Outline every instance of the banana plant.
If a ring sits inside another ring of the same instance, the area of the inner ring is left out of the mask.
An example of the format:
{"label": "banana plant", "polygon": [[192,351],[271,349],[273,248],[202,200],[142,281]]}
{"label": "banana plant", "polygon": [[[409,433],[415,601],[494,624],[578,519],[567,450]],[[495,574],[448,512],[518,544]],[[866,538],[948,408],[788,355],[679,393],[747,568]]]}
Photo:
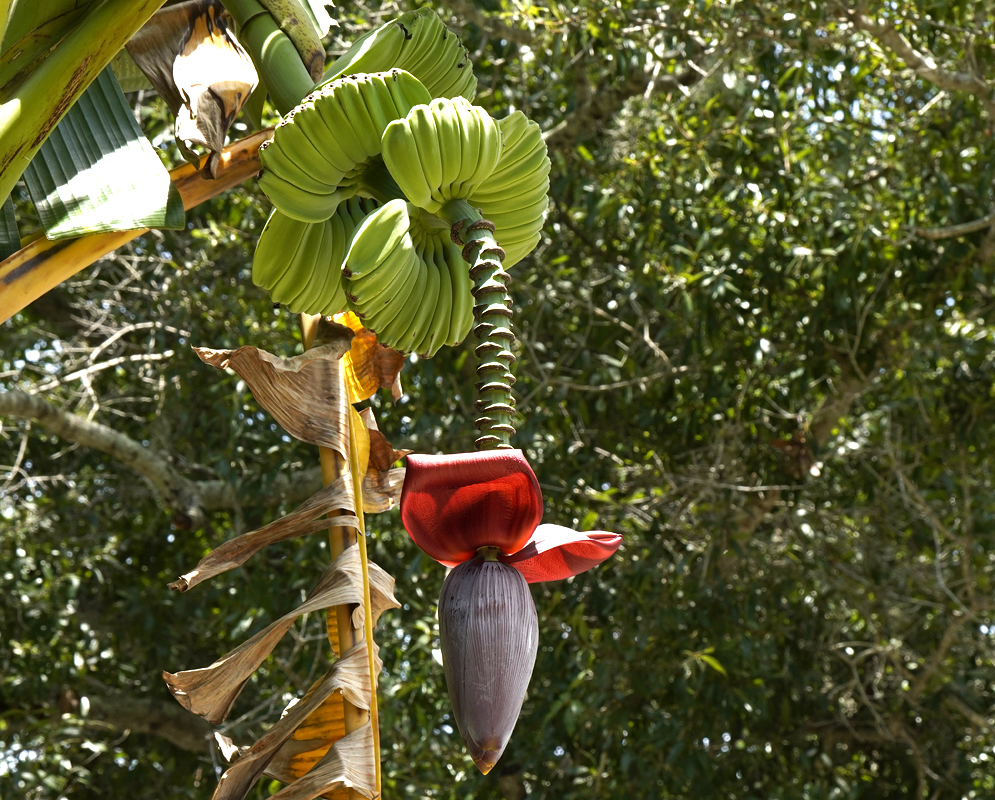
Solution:
{"label": "banana plant", "polygon": [[477,767],[486,775],[504,752],[524,700],[538,648],[538,617],[527,583],[571,577],[603,561],[616,551],[622,538],[610,532],[580,532],[539,523],[544,505],[537,480],[522,452],[510,445],[514,429],[512,306],[505,269],[521,261],[538,244],[547,204],[550,163],[540,128],[518,110],[497,121],[472,101],[475,82],[465,52],[432,12],[424,10],[400,17],[359,40],[326,74],[328,80],[289,112],[260,151],[261,187],[275,206],[254,253],[253,281],[294,312],[313,313],[355,312],[383,346],[428,357],[463,340],[472,327],[477,340],[477,454],[410,455],[400,503],[406,531],[431,557],[452,568],[439,601],[440,634],[447,685],[461,737]]}

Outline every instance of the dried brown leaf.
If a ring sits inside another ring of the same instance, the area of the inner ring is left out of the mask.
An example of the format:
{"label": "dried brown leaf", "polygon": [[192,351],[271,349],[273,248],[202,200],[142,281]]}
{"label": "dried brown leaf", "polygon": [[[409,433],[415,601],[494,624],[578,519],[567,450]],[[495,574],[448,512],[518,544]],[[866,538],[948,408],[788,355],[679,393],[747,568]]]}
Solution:
{"label": "dried brown leaf", "polygon": [[[163,672],[163,677],[176,699],[187,709],[214,724],[224,721],[247,680],[301,615],[341,604],[357,604],[362,608],[363,595],[361,566],[358,545],[346,549],[324,573],[303,604],[272,623],[263,630],[206,668],[183,671],[175,674]],[[388,606],[393,598],[388,585],[386,598],[381,591],[379,598],[381,611]],[[378,575],[378,589],[383,587],[384,579]],[[371,567],[371,595],[373,588],[373,571]]]}
{"label": "dried brown leaf", "polygon": [[[289,708],[282,717],[265,735],[239,755],[223,775],[211,800],[242,800],[278,753],[307,719],[324,707],[329,700],[344,695],[353,703],[368,709],[370,688],[366,648],[361,645],[352,649],[343,658],[336,662],[326,676],[314,684],[300,701]],[[340,738],[345,734],[343,729],[336,738]],[[230,753],[233,746],[228,739]]]}
{"label": "dried brown leaf", "polygon": [[227,16],[219,0],[188,0],[161,9],[139,31],[126,46],[131,57],[148,78],[176,116],[175,133],[177,141],[188,160],[199,164],[199,157],[191,151],[197,146],[204,146],[212,154],[207,165],[213,177],[216,173],[227,132],[244,103],[258,83],[257,74],[250,58],[228,29]]}
{"label": "dried brown leaf", "polygon": [[348,338],[344,337],[316,346],[295,357],[284,359],[249,345],[233,351],[193,348],[201,360],[219,369],[231,368],[244,380],[258,403],[271,414],[282,427],[294,437],[311,444],[331,449],[348,459],[348,434],[347,399],[340,389],[341,356],[348,351]]}
{"label": "dried brown leaf", "polygon": [[392,469],[394,463],[413,451],[410,450],[395,450],[380,431],[372,409],[368,407],[358,412],[368,432],[369,442],[369,453],[368,466],[363,479],[363,513],[378,513],[391,509],[399,502],[404,476],[404,469]]}
{"label": "dried brown leaf", "polygon": [[380,513],[391,509],[399,503],[404,480],[405,468],[398,468],[385,471],[368,470],[363,481],[363,509],[366,514]]}
{"label": "dried brown leaf", "polygon": [[[351,475],[345,472],[333,483],[323,488],[291,513],[270,523],[262,528],[252,531],[225,542],[202,559],[194,570],[182,576],[169,587],[173,589],[185,591],[214,576],[241,565],[262,548],[273,543],[327,529],[330,525],[358,527],[358,520],[347,512],[354,512],[354,504]],[[330,519],[320,519],[323,515],[338,510],[348,514]]]}
{"label": "dried brown leaf", "polygon": [[[285,783],[291,783],[306,774],[324,757],[331,745],[346,735],[344,699],[359,708],[369,711],[369,662],[361,665],[357,662],[353,669],[356,685],[365,687],[365,693],[361,702],[352,703],[350,696],[339,694],[332,694],[306,717],[297,728],[292,737],[286,741],[267,768],[267,775]],[[383,667],[378,655],[378,649],[375,645],[375,667],[378,675]],[[359,643],[350,653],[359,648],[365,652],[365,647]]]}
{"label": "dried brown leaf", "polygon": [[368,798],[373,798],[375,791],[374,743],[372,725],[368,723],[338,741],[330,747],[325,756],[307,773],[272,796],[272,800],[309,800],[341,787],[350,788]]}
{"label": "dried brown leaf", "polygon": [[380,389],[390,387],[395,401],[402,396],[400,372],[404,362],[404,356],[398,352],[379,344],[374,333],[364,328],[358,317],[352,311],[334,315],[335,322],[345,325],[355,333],[350,350],[343,358],[346,382],[350,403],[357,403],[368,399]]}

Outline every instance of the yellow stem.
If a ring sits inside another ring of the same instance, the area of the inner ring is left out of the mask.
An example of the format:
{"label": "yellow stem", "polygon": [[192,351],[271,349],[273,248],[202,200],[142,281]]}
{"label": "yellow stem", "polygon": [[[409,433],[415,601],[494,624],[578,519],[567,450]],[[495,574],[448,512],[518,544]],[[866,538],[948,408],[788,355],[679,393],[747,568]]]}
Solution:
{"label": "yellow stem", "polygon": [[[347,547],[358,542],[362,569],[364,618],[364,637],[368,655],[371,691],[369,717],[364,711],[347,702],[343,696],[344,726],[346,733],[356,730],[370,720],[374,737],[375,797],[379,797],[381,792],[380,740],[378,720],[377,688],[371,600],[362,495],[362,477],[359,473],[359,450],[356,433],[349,414],[349,469],[353,477],[355,515],[359,521],[360,535],[351,527],[334,527],[329,529],[330,554],[332,561]],[[360,641],[359,632],[352,625],[351,607],[342,604],[335,609],[339,655]],[[329,485],[341,476],[346,466],[340,454],[329,448],[318,448],[324,485]],[[304,349],[312,347],[317,332],[320,315],[301,314],[300,320]],[[346,393],[344,375],[341,368],[338,372],[338,390]],[[361,795],[351,789],[349,795],[352,800],[360,800]]]}
{"label": "yellow stem", "polygon": [[378,718],[377,687],[377,674],[375,657],[371,600],[364,512],[362,506],[362,477],[359,462],[357,432],[352,422],[354,416],[350,415],[350,464],[356,496],[356,515],[359,521],[360,534],[358,538],[363,580],[364,623],[367,646],[371,688],[370,713],[374,743],[375,783],[375,797],[380,797],[381,791],[380,740]]}

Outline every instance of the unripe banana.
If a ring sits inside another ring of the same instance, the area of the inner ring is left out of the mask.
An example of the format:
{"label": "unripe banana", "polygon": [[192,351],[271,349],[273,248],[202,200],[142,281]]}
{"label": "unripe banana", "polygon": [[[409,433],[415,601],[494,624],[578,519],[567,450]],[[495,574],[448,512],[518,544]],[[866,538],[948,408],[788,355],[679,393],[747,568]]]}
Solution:
{"label": "unripe banana", "polygon": [[[384,169],[379,161],[381,135],[385,127],[414,104],[431,101],[428,92],[413,76],[400,70],[389,73],[336,81],[311,94],[276,127],[273,139],[259,148],[263,172],[259,182],[276,206],[289,215],[305,221],[320,221],[328,218],[341,200],[354,194],[359,184],[376,197],[392,197],[396,191],[392,179],[386,180],[389,185],[379,186],[376,171]],[[363,178],[367,169],[371,169],[370,181]]]}
{"label": "unripe banana", "polygon": [[[401,190],[413,204],[434,214],[450,200],[466,198],[477,185],[487,178],[497,163],[501,153],[501,135],[496,122],[482,109],[459,101],[440,99],[427,106],[415,106],[404,119],[392,122],[383,133],[382,148],[384,161]],[[456,126],[448,122],[436,122],[451,115],[459,115],[460,148],[449,145],[454,152],[443,152],[443,138],[455,134]],[[460,176],[469,173],[470,178],[457,183]],[[443,167],[443,159],[453,162]]]}
{"label": "unripe banana", "polygon": [[421,298],[425,295],[428,279],[428,269],[424,260],[412,245],[414,255],[404,285],[397,299],[400,307],[397,316],[385,325],[375,328],[379,343],[395,349],[402,350],[401,343],[407,341],[409,332],[413,329],[423,309]]}
{"label": "unripe banana", "polygon": [[346,309],[346,301],[341,275],[342,260],[357,223],[376,208],[376,202],[366,199],[352,198],[340,204],[331,218],[315,222],[301,222],[275,208],[259,237],[253,260],[253,281],[268,292],[274,300],[297,312],[332,314]]}
{"label": "unripe banana", "polygon": [[517,111],[498,122],[505,143],[498,164],[487,178],[481,182],[466,200],[495,225],[495,236],[505,250],[504,268],[508,269],[530,253],[540,239],[548,197],[550,163],[539,126]]}
{"label": "unripe banana", "polygon": [[275,206],[289,216],[304,222],[317,222],[329,218],[341,202],[356,193],[354,188],[341,189],[325,194],[317,194],[303,190],[270,170],[264,169],[259,178],[259,185],[263,192],[268,196]]}
{"label": "unripe banana", "polygon": [[469,276],[469,267],[463,258],[460,248],[451,242],[444,242],[444,259],[449,271],[453,292],[453,309],[451,315],[451,323],[445,344],[452,346],[457,345],[463,341],[469,332],[473,321],[473,311],[474,299],[472,293],[472,281]]}
{"label": "unripe banana", "polygon": [[423,263],[416,251],[410,238],[406,238],[400,245],[403,249],[404,259],[397,268],[397,281],[391,288],[390,295],[373,306],[365,308],[364,326],[377,333],[378,342],[389,347],[393,347],[399,332],[406,330],[411,323],[418,308],[417,299],[420,285],[424,277]]}
{"label": "unripe banana", "polygon": [[436,13],[427,7],[416,11],[406,13],[357,40],[347,52],[333,63],[325,73],[325,82],[350,74],[382,72],[397,68],[410,72],[423,83],[430,93],[430,97],[448,97],[463,96],[472,100],[476,87],[476,82],[466,49],[455,35],[449,31]]}
{"label": "unripe banana", "polygon": [[452,279],[445,258],[444,240],[439,237],[431,237],[431,260],[427,263],[439,273],[439,294],[437,304],[427,336],[418,344],[417,351],[422,357],[431,358],[440,348],[446,344],[452,320],[453,306],[453,292]]}
{"label": "unripe banana", "polygon": [[361,277],[368,272],[374,270],[394,249],[400,241],[408,236],[410,220],[406,202],[402,200],[395,200],[386,204],[367,216],[354,233],[343,264],[343,271],[347,278],[353,279]]}
{"label": "unripe banana", "polygon": [[308,229],[308,223],[293,219],[274,208],[260,235],[254,254],[252,268],[252,282],[269,293],[288,269],[290,261],[297,250]]}
{"label": "unripe banana", "polygon": [[419,254],[424,265],[426,276],[422,294],[418,297],[417,310],[413,323],[398,343],[392,346],[403,352],[414,352],[420,350],[422,343],[429,335],[438,304],[441,280],[441,276],[435,264],[432,252],[433,248],[431,240],[436,237],[428,237],[424,247]]}

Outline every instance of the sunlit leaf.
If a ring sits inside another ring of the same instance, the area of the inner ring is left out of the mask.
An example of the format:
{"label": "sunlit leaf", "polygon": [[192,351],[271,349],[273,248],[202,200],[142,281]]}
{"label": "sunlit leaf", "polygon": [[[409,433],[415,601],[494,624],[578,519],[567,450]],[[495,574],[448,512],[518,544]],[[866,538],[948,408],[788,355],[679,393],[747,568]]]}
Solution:
{"label": "sunlit leaf", "polygon": [[49,239],[68,238],[90,233],[149,228],[182,228],[185,220],[181,196],[171,181],[167,170],[138,126],[111,70],[105,69],[70,110],[42,146],[24,173],[24,179]]}

